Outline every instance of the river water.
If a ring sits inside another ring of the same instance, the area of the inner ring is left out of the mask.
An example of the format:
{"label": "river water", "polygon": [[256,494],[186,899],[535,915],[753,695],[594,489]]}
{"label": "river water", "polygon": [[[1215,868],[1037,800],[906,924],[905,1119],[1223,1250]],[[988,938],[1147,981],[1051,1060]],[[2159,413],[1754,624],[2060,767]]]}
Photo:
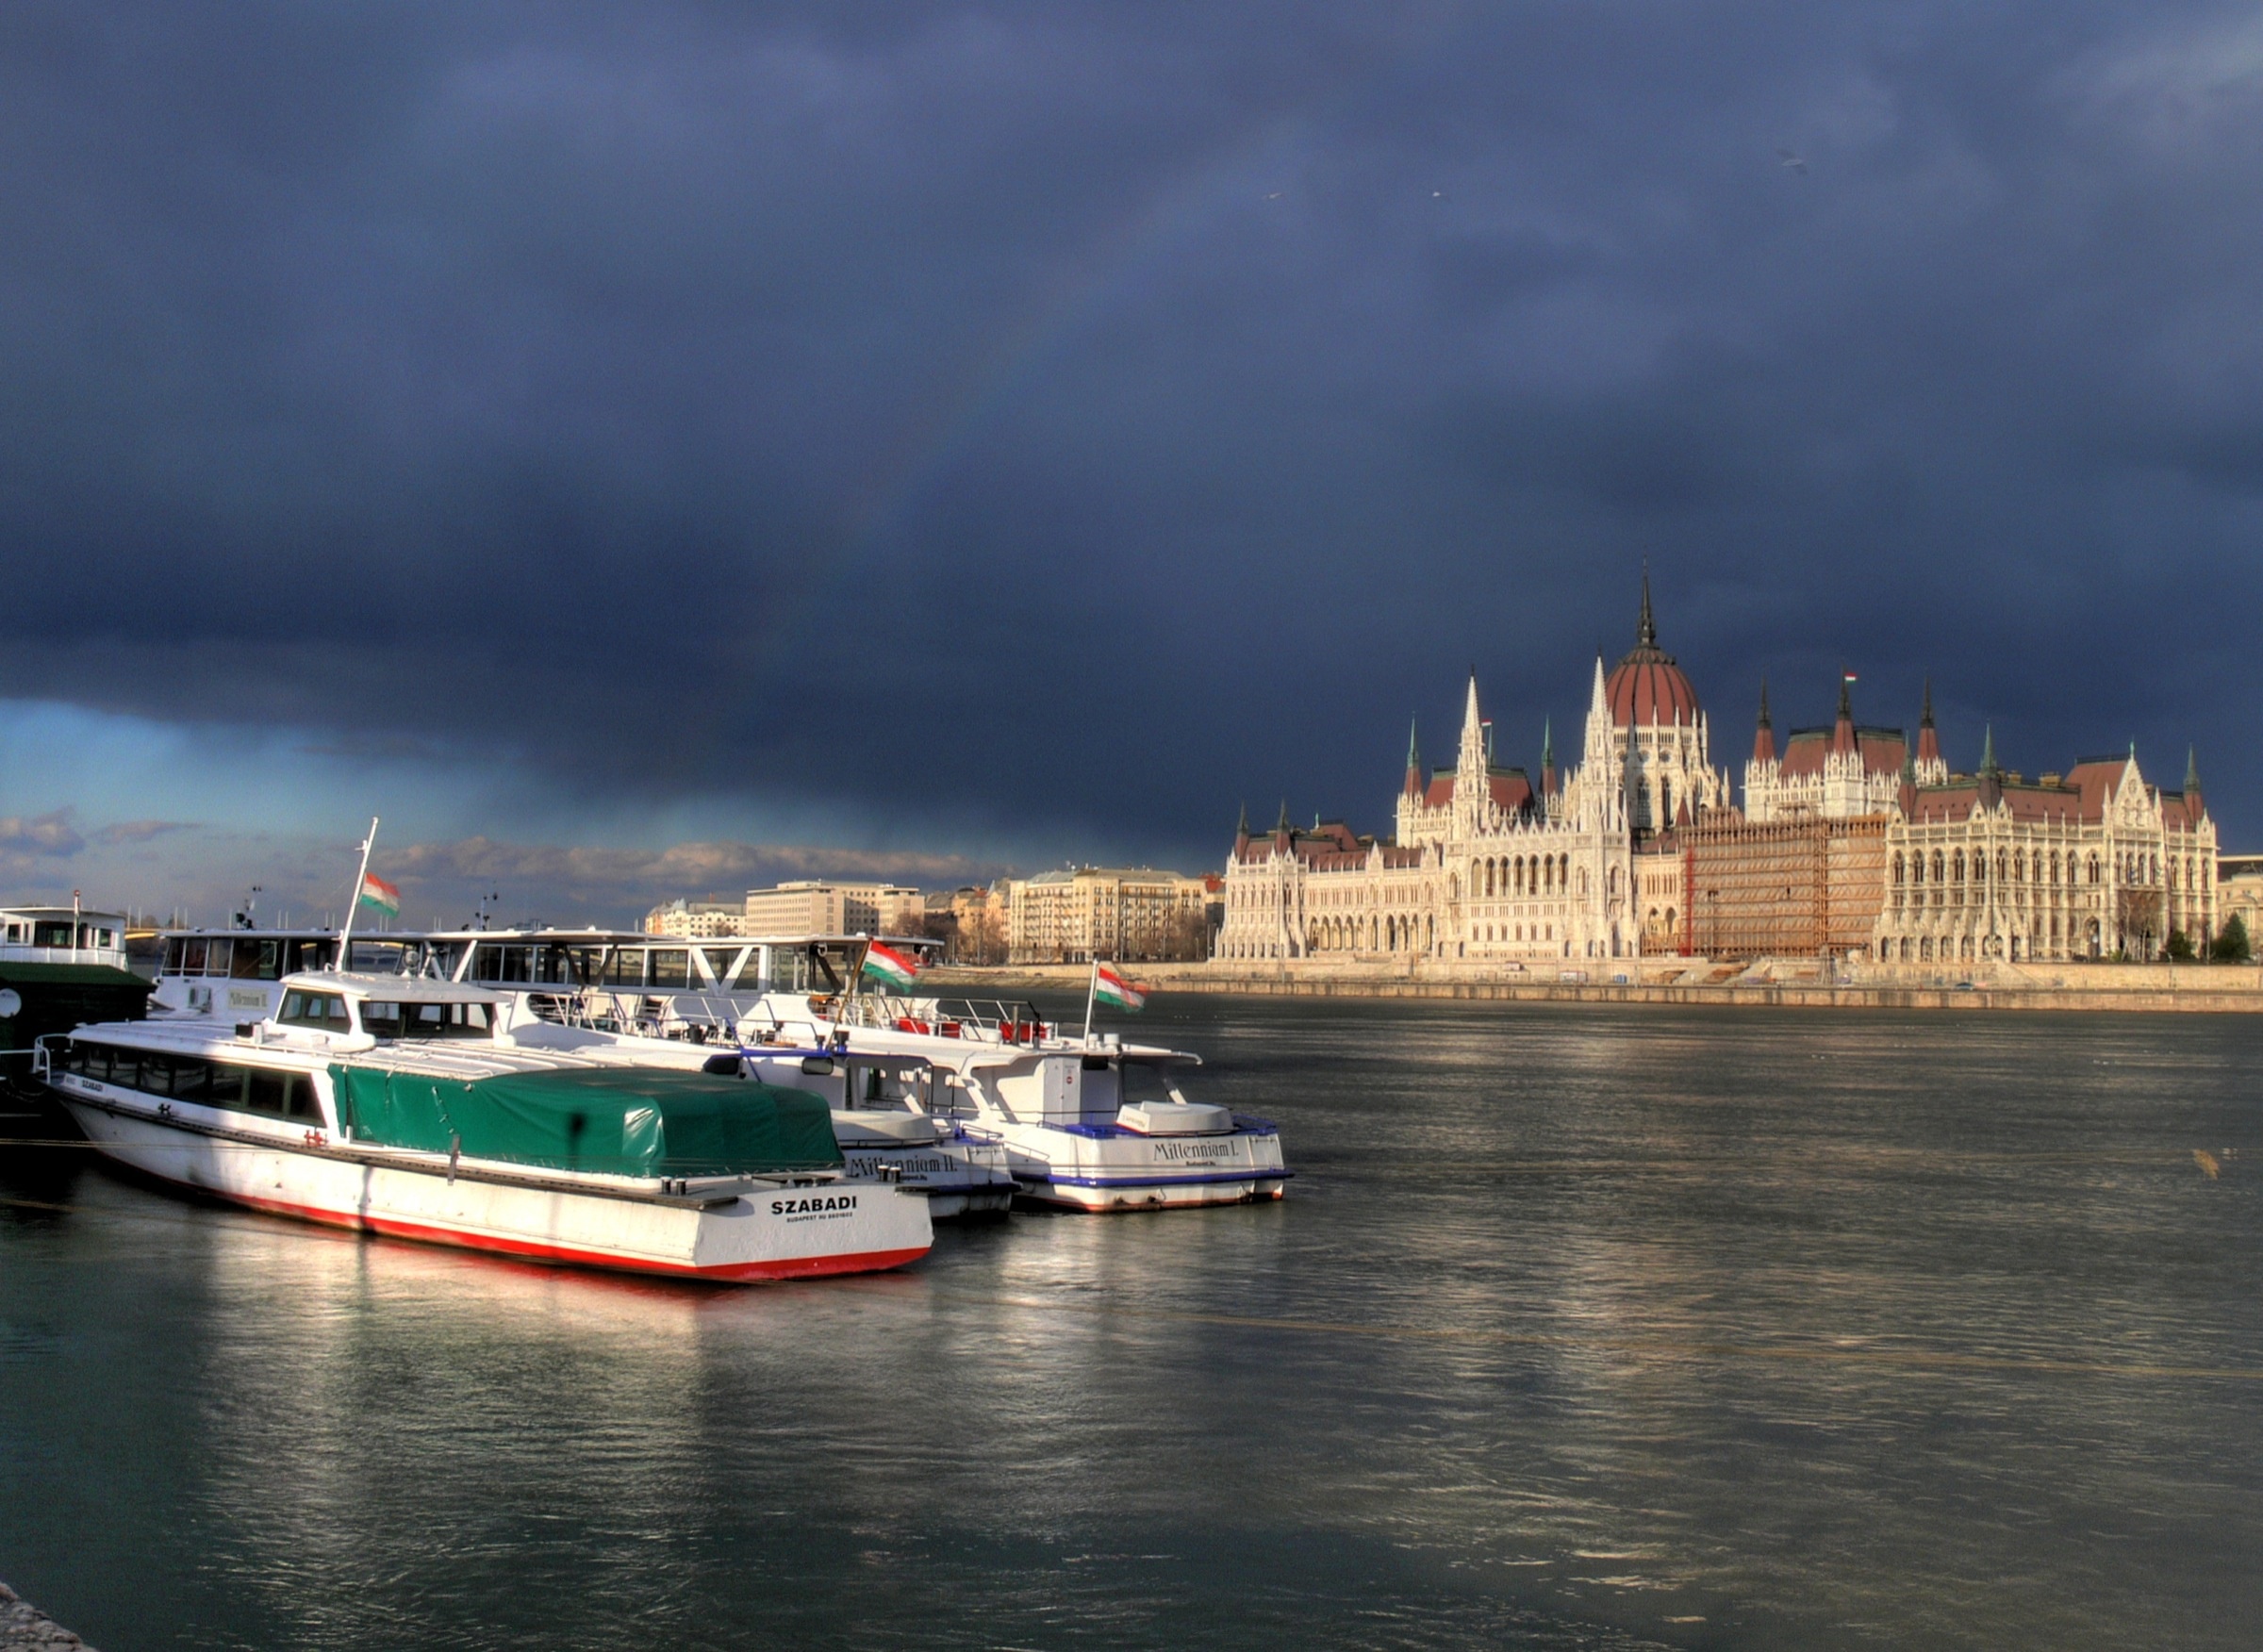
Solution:
{"label": "river water", "polygon": [[929,1261],[894,1277],[733,1291],[643,1284],[351,1237],[181,1200],[47,1148],[0,1149],[0,1575],[102,1647],[1116,1646],[1224,1644],[1410,1647],[2253,1646],[2263,1620],[2263,1027],[2245,1018],[1713,1012],[1559,1006],[1358,1005],[1163,998],[1137,1030],[1206,1054],[1201,1096],[1278,1118],[1298,1178],[1279,1206],[1104,1218],[1040,1215],[943,1232]]}

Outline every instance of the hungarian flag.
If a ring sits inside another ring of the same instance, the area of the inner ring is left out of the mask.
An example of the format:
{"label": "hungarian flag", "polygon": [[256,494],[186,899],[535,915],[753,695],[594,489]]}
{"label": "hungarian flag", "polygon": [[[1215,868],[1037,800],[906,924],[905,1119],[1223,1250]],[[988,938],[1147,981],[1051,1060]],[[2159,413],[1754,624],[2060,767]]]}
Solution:
{"label": "hungarian flag", "polygon": [[1123,1010],[1136,1012],[1143,1008],[1150,988],[1128,981],[1110,965],[1102,964],[1097,966],[1093,991],[1097,1001]]}
{"label": "hungarian flag", "polygon": [[360,903],[372,907],[388,917],[397,917],[400,910],[400,894],[398,886],[372,873],[365,873],[358,898]]}
{"label": "hungarian flag", "polygon": [[861,967],[862,972],[874,977],[885,986],[900,989],[909,987],[919,967],[910,957],[878,942],[868,944]]}

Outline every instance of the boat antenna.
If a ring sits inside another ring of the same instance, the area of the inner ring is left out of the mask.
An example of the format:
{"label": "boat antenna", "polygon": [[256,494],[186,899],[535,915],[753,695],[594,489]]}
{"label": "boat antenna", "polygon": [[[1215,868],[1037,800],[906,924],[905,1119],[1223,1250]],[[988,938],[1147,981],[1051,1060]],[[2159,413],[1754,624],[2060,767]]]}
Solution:
{"label": "boat antenna", "polygon": [[359,846],[360,861],[354,884],[350,891],[339,933],[337,967],[339,973],[346,973],[350,966],[350,937],[354,917],[357,910],[379,822],[379,818],[373,816],[368,836]]}

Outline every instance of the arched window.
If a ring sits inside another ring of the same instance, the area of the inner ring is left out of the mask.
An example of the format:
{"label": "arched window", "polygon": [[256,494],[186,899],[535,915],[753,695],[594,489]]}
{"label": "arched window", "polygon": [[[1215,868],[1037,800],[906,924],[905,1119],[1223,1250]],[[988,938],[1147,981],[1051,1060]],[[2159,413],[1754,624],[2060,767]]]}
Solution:
{"label": "arched window", "polygon": [[1494,863],[1489,859],[1481,863],[1483,869],[1483,894],[1490,898],[1495,893],[1495,871]]}
{"label": "arched window", "polygon": [[1673,816],[1672,803],[1672,780],[1668,777],[1661,777],[1660,784],[1660,818],[1658,824],[1662,829],[1671,824]]}
{"label": "arched window", "polygon": [[1966,873],[1965,856],[1962,850],[1957,850],[1954,854],[1952,864],[1954,881],[1960,884],[1965,881]]}
{"label": "arched window", "polygon": [[1583,899],[1588,893],[1587,872],[1583,867],[1578,876],[1577,894]]}
{"label": "arched window", "polygon": [[1904,855],[1897,851],[1893,856],[1891,865],[1892,882],[1898,887],[1903,885],[1907,880]]}
{"label": "arched window", "polygon": [[1944,881],[1944,859],[1941,851],[1936,850],[1931,856],[1931,874],[1933,882],[1938,884]]}

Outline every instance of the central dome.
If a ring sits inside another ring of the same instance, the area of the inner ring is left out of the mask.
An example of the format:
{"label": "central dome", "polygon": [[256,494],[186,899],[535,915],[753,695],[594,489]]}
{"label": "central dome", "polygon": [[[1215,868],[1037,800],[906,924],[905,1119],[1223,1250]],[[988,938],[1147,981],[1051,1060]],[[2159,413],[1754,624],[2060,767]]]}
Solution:
{"label": "central dome", "polygon": [[1639,724],[1694,724],[1699,715],[1699,703],[1693,686],[1673,657],[1657,647],[1647,578],[1644,574],[1637,646],[1620,660],[1605,682],[1605,696],[1616,727],[1624,728]]}

